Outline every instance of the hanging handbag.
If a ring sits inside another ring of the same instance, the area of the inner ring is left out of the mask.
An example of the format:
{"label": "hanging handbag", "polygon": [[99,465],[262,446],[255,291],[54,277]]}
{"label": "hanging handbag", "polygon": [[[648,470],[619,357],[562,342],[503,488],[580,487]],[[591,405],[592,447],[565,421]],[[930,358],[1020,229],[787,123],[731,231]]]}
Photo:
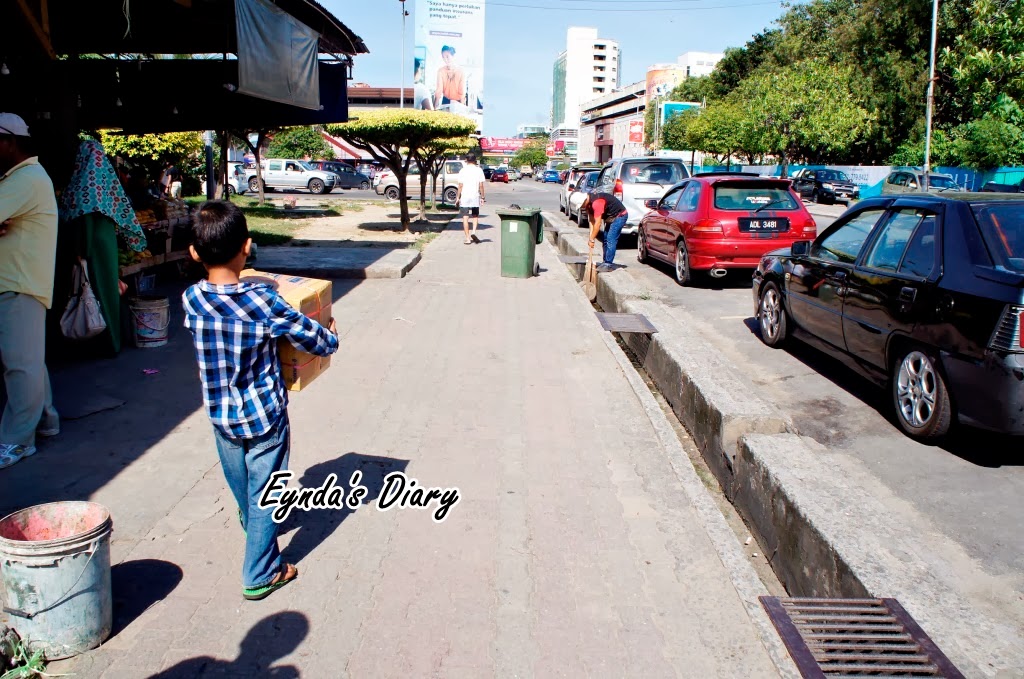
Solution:
{"label": "hanging handbag", "polygon": [[99,303],[94,294],[89,279],[86,261],[80,259],[74,267],[72,275],[72,287],[73,293],[62,315],[60,322],[62,333],[68,338],[74,340],[85,340],[101,334],[106,328],[106,323],[101,312]]}

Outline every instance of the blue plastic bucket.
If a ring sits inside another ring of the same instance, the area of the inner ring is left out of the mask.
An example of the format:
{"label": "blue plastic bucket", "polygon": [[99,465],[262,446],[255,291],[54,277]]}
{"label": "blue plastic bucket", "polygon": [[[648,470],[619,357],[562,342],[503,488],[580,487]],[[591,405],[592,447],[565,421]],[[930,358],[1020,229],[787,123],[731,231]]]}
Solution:
{"label": "blue plastic bucket", "polygon": [[109,636],[112,628],[112,605],[110,551],[111,518],[108,510],[101,505],[90,502],[59,502],[39,505],[18,511],[0,520],[0,579],[3,585],[3,610],[9,622],[32,652],[41,649],[49,660],[71,657],[98,646]]}

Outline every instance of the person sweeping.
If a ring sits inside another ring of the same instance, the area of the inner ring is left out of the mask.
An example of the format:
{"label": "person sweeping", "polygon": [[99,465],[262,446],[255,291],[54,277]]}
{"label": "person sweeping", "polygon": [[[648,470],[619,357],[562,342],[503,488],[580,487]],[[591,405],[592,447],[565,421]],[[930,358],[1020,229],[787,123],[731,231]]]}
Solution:
{"label": "person sweeping", "polygon": [[[592,251],[596,241],[600,240],[603,245],[603,261],[595,268],[600,272],[612,271],[615,267],[614,260],[621,231],[628,221],[628,212],[623,203],[614,196],[607,193],[595,193],[587,196],[580,208],[580,214],[588,215],[590,226],[590,232],[588,242],[589,247]],[[602,233],[602,226],[606,227]]]}
{"label": "person sweeping", "polygon": [[258,500],[275,472],[287,469],[291,442],[286,395],[276,340],[284,336],[298,349],[321,357],[335,353],[340,345],[333,318],[327,329],[288,305],[269,285],[239,281],[252,245],[242,210],[228,201],[208,201],[201,206],[194,218],[194,243],[190,248],[191,257],[205,266],[209,277],[188,288],[183,295],[186,328],[192,333],[199,365],[206,411],[213,425],[216,446],[226,479],[239,508],[239,518],[247,537],[242,573],[244,599],[261,600],[298,577],[298,571],[293,564],[283,564],[277,542],[278,527],[272,518],[273,507],[259,508]]}

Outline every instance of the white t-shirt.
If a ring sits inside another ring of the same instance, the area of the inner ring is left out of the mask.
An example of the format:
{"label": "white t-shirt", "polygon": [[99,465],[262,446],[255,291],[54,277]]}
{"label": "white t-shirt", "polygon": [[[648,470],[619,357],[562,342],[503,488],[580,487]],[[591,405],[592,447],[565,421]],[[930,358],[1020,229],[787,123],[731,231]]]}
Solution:
{"label": "white t-shirt", "polygon": [[460,206],[469,208],[476,207],[480,207],[481,186],[485,180],[484,172],[476,165],[467,163],[459,173],[456,182],[462,186],[462,191],[460,199]]}

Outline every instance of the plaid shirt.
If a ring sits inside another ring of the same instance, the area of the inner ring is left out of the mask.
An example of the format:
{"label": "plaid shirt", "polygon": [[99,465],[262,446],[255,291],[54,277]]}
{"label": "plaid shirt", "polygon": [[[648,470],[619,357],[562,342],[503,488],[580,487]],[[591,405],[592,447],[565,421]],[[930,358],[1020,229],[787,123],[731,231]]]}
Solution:
{"label": "plaid shirt", "polygon": [[279,421],[287,406],[288,400],[281,374],[276,338],[285,337],[297,348],[312,354],[324,356],[334,353],[339,347],[338,337],[287,304],[269,285],[249,283],[214,285],[204,280],[187,289],[183,295],[186,327],[193,335],[204,391],[204,403],[211,421],[226,435],[233,438],[253,438],[266,433]]}

